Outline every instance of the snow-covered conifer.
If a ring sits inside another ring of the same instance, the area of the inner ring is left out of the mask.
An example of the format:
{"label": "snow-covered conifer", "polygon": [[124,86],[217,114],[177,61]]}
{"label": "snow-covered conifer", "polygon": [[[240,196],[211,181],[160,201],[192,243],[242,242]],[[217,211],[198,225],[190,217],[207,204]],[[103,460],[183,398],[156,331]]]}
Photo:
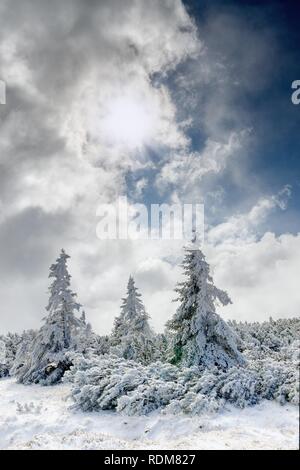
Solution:
{"label": "snow-covered conifer", "polygon": [[172,319],[167,323],[167,327],[174,333],[171,362],[175,364],[182,364],[186,366],[194,365],[208,367],[217,366],[223,368],[244,363],[244,360],[237,347],[237,336],[233,331],[221,318],[216,312],[215,304],[218,300],[223,306],[231,302],[227,293],[214,286],[212,278],[209,273],[209,266],[202,252],[197,246],[195,236],[193,241],[186,249],[183,265],[186,280],[178,285],[176,289],[180,305]]}
{"label": "snow-covered conifer", "polygon": [[18,346],[21,341],[21,336],[16,333],[9,333],[6,335],[0,336],[0,344],[1,342],[0,351],[0,377],[8,376],[10,374],[10,370],[13,365],[15,359]]}
{"label": "snow-covered conifer", "polygon": [[9,372],[12,376],[17,374],[18,372],[24,365],[29,360],[34,340],[37,334],[37,330],[27,330],[22,333],[21,338],[18,345],[13,363],[11,368]]}
{"label": "snow-covered conifer", "polygon": [[79,310],[80,304],[76,302],[76,294],[71,291],[70,284],[71,277],[67,268],[67,260],[69,257],[63,249],[55,264],[50,267],[50,272],[49,276],[53,281],[49,289],[50,296],[47,308],[48,313],[44,324],[38,333],[34,341],[32,350],[29,358],[25,365],[19,371],[19,380],[24,383],[39,382],[46,384],[50,384],[59,380],[65,371],[70,365],[65,358],[65,352],[72,348],[74,342],[73,337],[82,326],[82,321],[77,318],[74,313]]}
{"label": "snow-covered conifer", "polygon": [[149,324],[149,317],[142,302],[141,295],[135,285],[134,279],[130,275],[127,288],[127,294],[123,301],[120,314],[115,320],[114,327],[111,338],[112,352],[127,359],[134,360],[144,363],[150,363],[154,352],[154,335]]}

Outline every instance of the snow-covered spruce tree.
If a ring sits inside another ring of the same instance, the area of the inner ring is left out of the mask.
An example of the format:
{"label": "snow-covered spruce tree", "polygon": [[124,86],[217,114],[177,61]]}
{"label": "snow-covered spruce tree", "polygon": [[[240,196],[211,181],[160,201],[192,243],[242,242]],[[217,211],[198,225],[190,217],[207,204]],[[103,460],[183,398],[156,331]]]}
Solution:
{"label": "snow-covered spruce tree", "polygon": [[80,304],[76,302],[76,295],[70,288],[70,281],[71,277],[67,268],[67,260],[69,257],[63,249],[55,264],[50,267],[50,272],[49,277],[54,279],[49,289],[50,295],[48,306],[46,308],[48,313],[44,324],[38,333],[35,339],[27,361],[24,365],[18,372],[19,381],[26,384],[31,383],[41,383],[46,385],[58,382],[64,373],[71,365],[66,353],[74,347],[74,339],[83,325],[83,321],[75,317],[74,312],[79,310]]}
{"label": "snow-covered spruce tree", "polygon": [[3,337],[0,336],[0,379],[9,375],[9,368],[7,364],[6,357],[6,345],[4,340]]}
{"label": "snow-covered spruce tree", "polygon": [[215,306],[216,300],[225,305],[232,302],[226,293],[214,286],[212,278],[209,273],[209,266],[201,250],[197,246],[195,236],[190,245],[185,248],[185,255],[183,263],[183,267],[186,280],[177,286],[176,291],[179,295],[176,300],[180,301],[180,305],[172,319],[167,323],[167,327],[174,334],[172,344],[171,363],[188,366],[219,367],[225,369],[231,366],[244,364],[244,360],[237,346],[238,340],[237,336],[233,331],[221,318],[216,312]]}
{"label": "snow-covered spruce tree", "polygon": [[154,340],[155,336],[149,324],[149,316],[146,311],[141,299],[141,295],[135,285],[134,279],[131,275],[129,278],[126,297],[122,299],[121,313],[115,320],[114,326],[111,338],[111,352],[126,359],[140,362],[144,364],[150,363],[153,359],[155,347]]}
{"label": "snow-covered spruce tree", "polygon": [[92,346],[94,338],[94,334],[90,324],[86,322],[86,314],[84,310],[83,310],[80,317],[78,321],[77,330],[78,330],[76,335],[73,335],[72,342],[71,346],[76,352],[84,354],[88,352],[88,351]]}
{"label": "snow-covered spruce tree", "polygon": [[16,333],[9,333],[6,335],[0,336],[0,377],[4,377],[10,375],[10,370],[13,365],[18,347],[21,341],[21,336]]}
{"label": "snow-covered spruce tree", "polygon": [[91,324],[86,322],[85,312],[83,311],[80,319],[81,325],[76,336],[74,338],[72,342],[72,348],[78,353],[88,356],[92,354],[100,356],[109,352],[110,340],[109,336],[100,336],[95,333],[92,328]]}
{"label": "snow-covered spruce tree", "polygon": [[24,365],[29,359],[31,352],[33,343],[35,338],[37,334],[37,330],[29,330],[23,331],[22,335],[17,347],[15,357],[10,370],[9,373],[12,376],[17,375],[18,372]]}

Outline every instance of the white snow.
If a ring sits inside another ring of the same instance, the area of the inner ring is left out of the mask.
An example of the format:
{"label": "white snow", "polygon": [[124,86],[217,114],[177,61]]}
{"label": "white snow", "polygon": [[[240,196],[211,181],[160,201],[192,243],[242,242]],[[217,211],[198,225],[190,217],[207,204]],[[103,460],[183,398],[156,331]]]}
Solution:
{"label": "white snow", "polygon": [[211,416],[194,417],[168,416],[156,413],[146,417],[125,417],[112,412],[85,413],[69,409],[73,403],[69,396],[70,385],[66,384],[46,387],[35,385],[26,386],[15,383],[15,379],[0,379],[0,449],[173,449],[297,449],[299,440],[299,413],[297,407],[293,405],[282,406],[275,402],[263,402],[259,405],[241,410],[233,408]]}

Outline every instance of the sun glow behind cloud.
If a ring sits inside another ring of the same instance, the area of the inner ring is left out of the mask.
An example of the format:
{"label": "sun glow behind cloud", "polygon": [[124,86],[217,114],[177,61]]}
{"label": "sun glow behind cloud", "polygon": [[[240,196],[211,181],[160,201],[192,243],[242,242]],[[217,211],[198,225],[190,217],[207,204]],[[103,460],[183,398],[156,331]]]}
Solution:
{"label": "sun glow behind cloud", "polygon": [[156,113],[155,106],[148,102],[143,100],[139,101],[137,97],[125,96],[113,99],[108,103],[106,112],[100,126],[100,132],[104,138],[113,144],[122,145],[132,149],[141,147],[154,138],[155,132]]}

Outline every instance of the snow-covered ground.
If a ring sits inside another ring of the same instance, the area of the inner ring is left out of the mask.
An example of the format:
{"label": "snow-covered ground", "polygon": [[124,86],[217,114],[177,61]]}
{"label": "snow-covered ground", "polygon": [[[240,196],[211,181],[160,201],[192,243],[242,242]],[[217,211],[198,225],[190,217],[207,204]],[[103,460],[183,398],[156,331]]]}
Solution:
{"label": "snow-covered ground", "polygon": [[27,386],[16,384],[14,379],[0,379],[0,449],[180,449],[297,449],[299,438],[298,429],[299,415],[297,407],[290,405],[281,406],[273,402],[265,402],[254,407],[241,410],[234,408],[212,416],[197,417],[165,416],[157,413],[147,417],[127,417],[108,412],[94,413],[83,413],[69,409],[73,402],[69,397],[69,385],[65,384],[49,387],[43,387],[36,385]]}

